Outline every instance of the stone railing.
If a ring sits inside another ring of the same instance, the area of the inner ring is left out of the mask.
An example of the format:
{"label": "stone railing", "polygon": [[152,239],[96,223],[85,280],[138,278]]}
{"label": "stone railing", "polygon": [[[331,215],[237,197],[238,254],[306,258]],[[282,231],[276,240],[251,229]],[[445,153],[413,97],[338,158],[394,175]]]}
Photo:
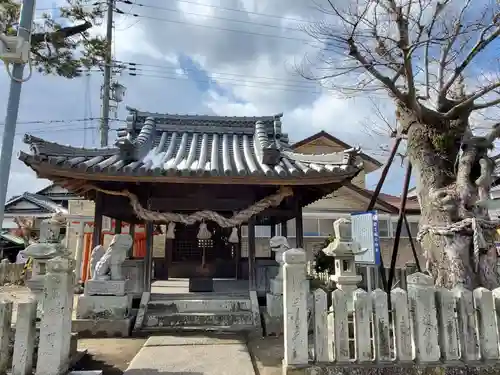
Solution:
{"label": "stone railing", "polygon": [[[14,375],[22,375],[31,374],[35,367],[35,375],[58,375],[67,373],[70,361],[70,355],[72,348],[71,324],[73,303],[74,273],[74,261],[66,258],[57,257],[47,262],[47,273],[44,280],[43,307],[43,314],[38,327],[36,320],[37,312],[37,302],[35,298],[24,302],[19,302],[16,310],[11,300],[0,300],[0,375],[10,372]],[[17,311],[13,317],[13,310]]]}
{"label": "stone railing", "polygon": [[497,373],[494,368],[500,365],[500,318],[500,310],[495,306],[500,306],[500,288],[492,291],[482,288],[471,291],[459,288],[451,290],[434,288],[432,278],[420,272],[407,276],[407,291],[397,287],[391,291],[389,303],[387,294],[379,289],[369,293],[359,288],[349,294],[341,290],[335,290],[332,294],[332,305],[327,307],[327,295],[321,288],[314,291],[313,329],[309,331],[307,321],[307,290],[303,287],[306,276],[306,255],[301,249],[292,249],[284,253],[284,374],[345,374],[349,373],[364,374],[425,374],[438,369],[441,374],[466,374]]}
{"label": "stone railing", "polygon": [[10,263],[8,259],[3,259],[0,263],[0,285],[13,284],[22,284],[24,279],[23,278],[23,272],[24,264]]}

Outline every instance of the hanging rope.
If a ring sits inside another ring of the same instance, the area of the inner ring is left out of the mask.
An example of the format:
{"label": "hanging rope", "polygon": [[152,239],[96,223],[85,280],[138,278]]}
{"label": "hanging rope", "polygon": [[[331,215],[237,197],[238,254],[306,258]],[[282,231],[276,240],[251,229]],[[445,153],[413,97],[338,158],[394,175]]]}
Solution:
{"label": "hanging rope", "polygon": [[484,237],[483,230],[497,229],[500,224],[500,220],[489,220],[477,218],[466,218],[459,222],[453,223],[444,227],[433,227],[429,225],[425,225],[421,227],[416,237],[417,241],[422,242],[424,236],[430,233],[431,234],[445,236],[451,236],[457,233],[462,233],[471,234],[472,236],[474,255],[474,261],[475,271],[478,272],[479,268],[479,257],[481,252],[485,251],[489,247]]}
{"label": "hanging rope", "polygon": [[252,217],[270,207],[275,207],[279,205],[285,197],[293,196],[293,190],[289,187],[281,187],[276,193],[262,199],[251,206],[241,211],[234,214],[231,218],[227,218],[216,212],[207,210],[199,211],[189,215],[167,212],[163,213],[146,209],[140,203],[138,197],[134,194],[126,190],[122,191],[116,191],[103,189],[93,185],[85,185],[88,191],[92,189],[108,195],[119,196],[123,196],[129,199],[135,214],[140,218],[146,221],[161,222],[169,222],[181,223],[187,225],[191,225],[204,220],[209,220],[217,223],[220,227],[225,228],[236,227],[246,222]]}

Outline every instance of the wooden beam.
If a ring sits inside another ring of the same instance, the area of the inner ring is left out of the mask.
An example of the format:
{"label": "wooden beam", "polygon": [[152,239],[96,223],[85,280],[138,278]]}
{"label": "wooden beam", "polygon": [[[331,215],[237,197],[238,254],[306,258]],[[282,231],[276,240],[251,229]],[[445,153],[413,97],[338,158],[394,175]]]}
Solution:
{"label": "wooden beam", "polygon": [[295,208],[296,212],[295,218],[296,236],[296,247],[299,248],[304,248],[303,227],[302,206],[301,206],[299,201],[297,199]]}
{"label": "wooden beam", "polygon": [[146,242],[146,253],[144,259],[144,292],[151,292],[152,270],[152,264],[153,242],[153,229],[154,224],[152,222],[148,222],[145,224]]}
{"label": "wooden beam", "polygon": [[256,252],[255,229],[255,219],[253,216],[248,223],[248,255],[249,277],[249,290],[256,291],[256,277],[255,260]]}
{"label": "wooden beam", "polygon": [[129,223],[130,227],[129,228],[129,234],[132,238],[132,245],[130,249],[129,248],[128,258],[132,258],[134,254],[135,236],[135,224],[133,223]]}
{"label": "wooden beam", "polygon": [[115,219],[115,228],[114,233],[117,234],[121,234],[122,232],[122,221],[118,219]]}

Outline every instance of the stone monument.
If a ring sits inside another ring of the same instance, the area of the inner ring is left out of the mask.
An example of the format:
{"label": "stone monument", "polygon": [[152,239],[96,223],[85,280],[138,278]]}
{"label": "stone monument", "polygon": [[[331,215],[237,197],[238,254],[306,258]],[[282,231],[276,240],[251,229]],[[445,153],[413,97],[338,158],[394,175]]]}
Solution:
{"label": "stone monument", "polygon": [[30,279],[26,280],[26,284],[34,294],[38,302],[37,311],[39,317],[43,309],[42,302],[44,283],[48,261],[56,257],[69,258],[70,253],[61,243],[59,239],[61,227],[65,224],[65,219],[61,216],[56,214],[51,218],[42,221],[40,228],[40,238],[39,242],[29,245],[26,249],[21,251],[22,255],[33,258],[31,275]]}
{"label": "stone monument", "polygon": [[77,319],[86,319],[97,320],[101,319],[114,320],[120,320],[127,319],[129,315],[129,311],[131,307],[132,299],[126,292],[126,285],[128,281],[123,275],[122,269],[122,265],[126,258],[128,251],[132,245],[132,237],[127,234],[116,234],[105,252],[103,247],[99,245],[93,249],[91,257],[91,279],[85,283],[84,294],[79,297],[77,309]]}
{"label": "stone monument", "polygon": [[291,248],[290,247],[287,238],[282,236],[275,236],[270,239],[271,252],[272,250],[275,254],[275,259],[279,266],[278,274],[270,280],[270,291],[266,295],[266,302],[267,312],[270,317],[278,318],[283,316],[283,253]]}

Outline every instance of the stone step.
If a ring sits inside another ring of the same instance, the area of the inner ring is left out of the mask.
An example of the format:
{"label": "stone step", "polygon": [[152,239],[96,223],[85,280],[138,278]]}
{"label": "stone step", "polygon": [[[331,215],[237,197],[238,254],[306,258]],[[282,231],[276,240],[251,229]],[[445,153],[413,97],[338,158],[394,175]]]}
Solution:
{"label": "stone step", "polygon": [[248,299],[181,299],[177,300],[153,300],[148,303],[148,311],[171,313],[219,312],[228,312],[251,311],[251,301]]}
{"label": "stone step", "polygon": [[245,292],[237,293],[217,293],[212,292],[208,293],[173,293],[169,294],[165,293],[151,293],[150,297],[150,301],[167,300],[188,300],[192,299],[215,300],[228,300],[249,299],[249,293],[243,293]]}
{"label": "stone step", "polygon": [[229,327],[241,325],[254,325],[252,312],[205,312],[183,313],[155,313],[151,311],[147,311],[144,321],[143,327],[198,327],[216,326],[225,327]]}
{"label": "stone step", "polygon": [[153,333],[158,332],[187,332],[185,333],[194,332],[203,332],[226,333],[235,333],[249,331],[253,331],[257,328],[253,325],[243,324],[237,324],[239,325],[227,326],[167,326],[149,327],[145,327],[141,328],[141,332]]}

